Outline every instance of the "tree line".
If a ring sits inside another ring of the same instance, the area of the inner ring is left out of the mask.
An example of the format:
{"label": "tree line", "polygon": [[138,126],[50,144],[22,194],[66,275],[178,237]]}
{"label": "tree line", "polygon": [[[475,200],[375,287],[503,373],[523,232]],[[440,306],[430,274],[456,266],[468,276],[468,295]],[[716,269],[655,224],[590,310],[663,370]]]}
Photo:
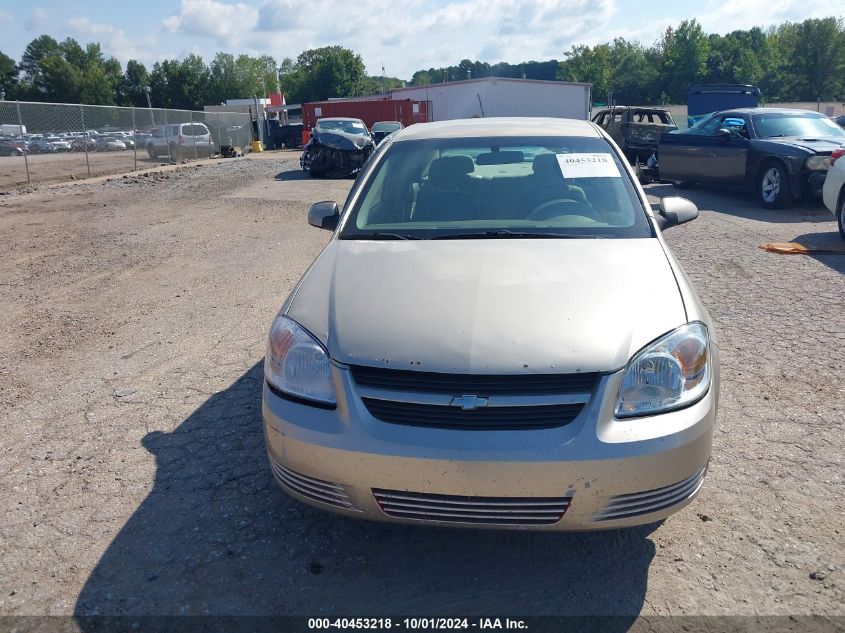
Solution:
{"label": "tree line", "polygon": [[417,71],[410,82],[416,85],[490,76],[585,82],[593,83],[593,100],[604,102],[611,91],[614,102],[643,105],[685,103],[687,86],[702,83],[736,83],[757,85],[768,102],[788,101],[845,100],[845,27],[841,18],[830,17],[821,19],[807,19],[800,23],[787,22],[765,30],[758,27],[734,31],[725,35],[706,34],[695,19],[681,22],[678,26],[668,28],[651,47],[621,38],[594,46],[576,45],[564,53],[562,61],[489,64],[465,59],[455,66]]}
{"label": "tree line", "polygon": [[[593,83],[593,100],[604,101],[611,92],[615,103],[646,104],[685,103],[686,87],[697,83],[749,83],[761,88],[765,101],[845,100],[845,25],[842,18],[833,17],[785,23],[765,30],[758,27],[721,34],[706,34],[695,18],[668,28],[651,47],[621,38],[595,46],[575,45],[558,60],[492,64],[466,59],[454,66],[417,70],[408,83],[418,85],[492,76]],[[29,42],[18,62],[0,51],[0,91],[4,99],[146,107],[148,94],[152,107],[197,109],[233,98],[248,98],[282,90],[291,104],[337,97],[376,95],[406,84],[399,78],[367,75],[361,55],[337,45],[303,51],[296,59],[286,58],[279,63],[271,56],[252,56],[218,52],[208,64],[198,55],[156,62],[149,70],[139,61],[129,60],[124,69],[116,58],[106,56],[98,42],[82,45],[72,37],[60,42],[46,34]]]}
{"label": "tree line", "polygon": [[207,65],[199,55],[192,54],[182,59],[170,59],[155,63],[150,70],[137,60],[129,60],[124,69],[116,58],[105,56],[99,43],[91,42],[84,47],[72,37],[60,42],[48,35],[40,35],[27,45],[19,62],[0,51],[0,90],[6,100],[73,103],[146,107],[148,95],[152,107],[199,110],[205,105],[223,103],[226,99],[259,97],[280,90],[285,92],[288,103],[299,103],[339,96],[373,95],[405,84],[397,78],[367,76],[361,56],[338,45],[304,51],[294,60],[286,57],[279,65],[272,57],[218,52]]}

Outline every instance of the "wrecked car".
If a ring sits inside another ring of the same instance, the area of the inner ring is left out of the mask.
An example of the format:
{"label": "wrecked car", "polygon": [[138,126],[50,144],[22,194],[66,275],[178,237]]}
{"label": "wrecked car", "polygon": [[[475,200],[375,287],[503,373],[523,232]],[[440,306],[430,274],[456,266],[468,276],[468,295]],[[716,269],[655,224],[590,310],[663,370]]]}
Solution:
{"label": "wrecked car", "polygon": [[659,138],[664,133],[673,131],[678,129],[671,112],[664,108],[655,108],[619,106],[599,111],[591,121],[606,131],[622,150],[631,165],[638,166],[641,180],[648,179],[654,176],[650,172],[656,161],[655,157]]}
{"label": "wrecked car", "polygon": [[353,175],[364,165],[375,147],[375,144],[364,122],[360,119],[337,117],[319,120],[313,130],[300,158],[301,168],[313,177],[329,177],[338,178]]}

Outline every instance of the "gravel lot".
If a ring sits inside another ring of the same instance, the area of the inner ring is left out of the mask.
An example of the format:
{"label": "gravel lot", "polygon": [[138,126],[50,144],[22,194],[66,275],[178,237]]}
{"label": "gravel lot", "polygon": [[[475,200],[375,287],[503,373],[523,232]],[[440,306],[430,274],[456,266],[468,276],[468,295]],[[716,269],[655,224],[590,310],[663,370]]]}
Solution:
{"label": "gravel lot", "polygon": [[[286,294],[330,237],[305,223],[307,205],[322,198],[342,201],[352,181],[314,181],[301,178],[294,152],[276,152],[94,184],[80,183],[0,196],[0,412],[0,614],[488,614],[750,615],[769,614],[844,614],[845,590],[843,543],[843,421],[845,417],[845,253],[789,257],[760,251],[760,243],[797,239],[844,252],[831,216],[819,205],[769,213],[742,196],[699,190],[684,192],[703,209],[700,219],[666,234],[719,327],[723,381],[720,417],[710,474],[697,502],[661,524],[627,531],[580,534],[545,534],[416,528],[358,522],[321,513],[286,497],[271,480],[263,445],[260,417],[261,362],[267,329]],[[672,187],[653,185],[649,194],[674,195]]]}

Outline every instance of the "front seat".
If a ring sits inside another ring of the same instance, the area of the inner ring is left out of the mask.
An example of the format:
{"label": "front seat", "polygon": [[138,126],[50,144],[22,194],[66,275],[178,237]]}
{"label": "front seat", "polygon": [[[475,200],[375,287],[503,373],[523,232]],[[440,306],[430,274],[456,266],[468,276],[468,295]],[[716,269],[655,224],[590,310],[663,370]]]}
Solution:
{"label": "front seat", "polygon": [[550,153],[538,154],[533,160],[532,167],[531,210],[546,202],[557,199],[567,199],[585,204],[589,204],[582,187],[567,184],[557,160],[556,154]]}
{"label": "front seat", "polygon": [[464,155],[457,155],[438,158],[430,163],[427,180],[421,185],[412,218],[413,221],[438,221],[471,220],[479,219],[480,207],[476,195],[470,193],[473,189],[473,181],[469,174],[475,170],[472,158]]}

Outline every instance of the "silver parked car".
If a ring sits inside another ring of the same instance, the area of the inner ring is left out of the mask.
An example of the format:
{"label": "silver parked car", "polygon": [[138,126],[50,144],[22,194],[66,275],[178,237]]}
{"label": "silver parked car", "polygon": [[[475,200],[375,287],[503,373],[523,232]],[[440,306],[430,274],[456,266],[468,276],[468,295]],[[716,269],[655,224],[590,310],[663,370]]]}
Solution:
{"label": "silver parked car", "polygon": [[271,327],[264,367],[263,412],[268,453],[275,478],[294,498],[327,510],[375,520],[446,525],[567,530],[614,528],[658,521],[690,503],[703,484],[710,456],[719,392],[718,354],[711,320],[660,234],[661,230],[697,217],[695,205],[681,198],[666,198],[653,209],[619,148],[593,123],[562,119],[490,118],[413,125],[382,142],[352,188],[342,213],[334,202],[317,203],[309,211],[309,223],[335,232],[332,239],[291,293]]}

